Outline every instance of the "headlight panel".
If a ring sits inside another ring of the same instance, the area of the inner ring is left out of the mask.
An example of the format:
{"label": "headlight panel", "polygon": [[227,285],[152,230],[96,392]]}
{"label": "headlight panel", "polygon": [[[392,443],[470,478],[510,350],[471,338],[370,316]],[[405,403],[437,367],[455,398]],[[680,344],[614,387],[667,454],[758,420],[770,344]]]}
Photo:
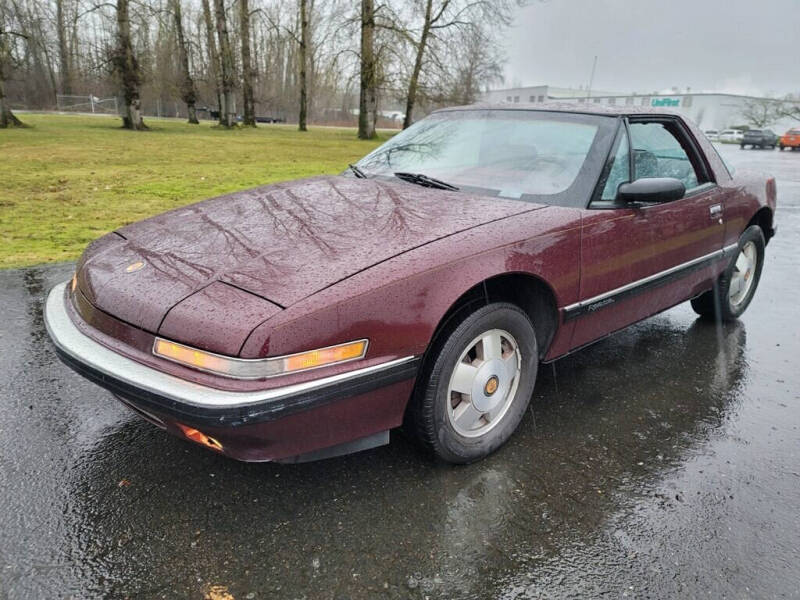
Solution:
{"label": "headlight panel", "polygon": [[157,337],[153,346],[153,355],[202,371],[236,379],[256,379],[269,378],[348,362],[361,359],[366,355],[368,340],[362,339],[318,349],[283,356],[258,359],[244,359],[225,356],[209,352]]}

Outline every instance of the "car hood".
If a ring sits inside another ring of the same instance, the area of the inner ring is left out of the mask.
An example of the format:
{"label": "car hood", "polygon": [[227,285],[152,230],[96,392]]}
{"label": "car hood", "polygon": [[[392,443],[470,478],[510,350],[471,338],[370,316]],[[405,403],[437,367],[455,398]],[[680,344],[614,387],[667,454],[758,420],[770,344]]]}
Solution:
{"label": "car hood", "polygon": [[[331,176],[275,184],[226,195],[191,205],[121,228],[109,240],[89,247],[79,267],[79,286],[92,304],[124,321],[156,333],[170,310],[215,283],[258,297],[261,302],[246,301],[251,321],[262,320],[275,312],[371,266],[433,241],[489,222],[543,207],[535,204],[425,188],[404,183]],[[179,313],[201,313],[211,319],[215,312],[210,306],[227,304],[224,319],[236,319],[230,300],[238,294],[217,286],[180,307]]]}

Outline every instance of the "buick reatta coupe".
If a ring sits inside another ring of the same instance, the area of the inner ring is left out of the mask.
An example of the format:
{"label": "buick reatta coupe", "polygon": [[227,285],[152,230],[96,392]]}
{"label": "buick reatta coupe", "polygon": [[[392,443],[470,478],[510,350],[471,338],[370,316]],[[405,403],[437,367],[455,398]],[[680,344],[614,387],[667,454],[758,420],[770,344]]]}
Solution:
{"label": "buick reatta coupe", "polygon": [[701,316],[726,320],[738,318],[750,303],[759,281],[767,242],[775,233],[776,181],[759,173],[730,170],[694,123],[657,109],[541,104],[462,107],[437,111],[386,142],[342,174],[269,185],[200,202],[119,229],[91,243],[77,265],[74,277],[51,290],[45,305],[46,326],[62,360],[156,426],[228,456],[245,461],[302,461],[337,455],[388,443],[390,430],[403,426],[440,459],[460,464],[486,456],[507,441],[523,417],[533,393],[538,367],[688,299]]}

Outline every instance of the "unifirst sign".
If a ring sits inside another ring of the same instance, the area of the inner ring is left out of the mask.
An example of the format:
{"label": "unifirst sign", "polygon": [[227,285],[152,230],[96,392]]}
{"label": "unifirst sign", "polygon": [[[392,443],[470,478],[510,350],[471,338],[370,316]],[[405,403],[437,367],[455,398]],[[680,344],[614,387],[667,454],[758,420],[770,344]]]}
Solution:
{"label": "unifirst sign", "polygon": [[664,98],[655,98],[651,99],[651,107],[676,107],[680,106],[680,98],[672,98],[666,97]]}

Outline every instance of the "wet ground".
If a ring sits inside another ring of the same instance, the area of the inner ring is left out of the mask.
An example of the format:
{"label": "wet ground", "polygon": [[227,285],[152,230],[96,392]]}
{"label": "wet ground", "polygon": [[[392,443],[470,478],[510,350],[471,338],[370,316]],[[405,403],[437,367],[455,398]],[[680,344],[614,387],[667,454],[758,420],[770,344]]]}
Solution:
{"label": "wet ground", "polygon": [[740,322],[720,327],[698,321],[686,304],[543,369],[530,412],[509,444],[484,462],[459,468],[432,463],[399,434],[385,447],[343,458],[302,465],[241,464],[178,440],[147,424],[58,362],[47,340],[40,312],[47,288],[71,276],[71,264],[0,272],[0,574],[0,598],[400,598],[520,598],[559,597],[800,598],[800,347],[797,300],[800,293],[800,152],[741,151],[730,145],[721,150],[733,165],[755,164],[778,176],[780,232],[767,249],[767,262],[756,298]]}

